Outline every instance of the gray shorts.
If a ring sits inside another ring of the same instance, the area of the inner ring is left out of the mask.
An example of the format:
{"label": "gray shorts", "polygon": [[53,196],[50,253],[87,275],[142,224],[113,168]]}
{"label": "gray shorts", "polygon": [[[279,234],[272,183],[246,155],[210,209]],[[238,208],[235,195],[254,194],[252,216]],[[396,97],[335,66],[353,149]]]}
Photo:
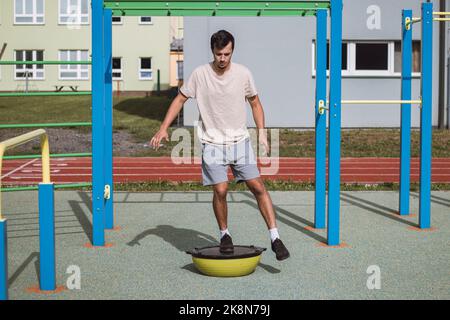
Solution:
{"label": "gray shorts", "polygon": [[204,186],[217,184],[223,182],[227,182],[228,178],[227,174],[229,165],[237,183],[241,182],[259,177],[260,173],[257,164],[254,152],[249,138],[247,138],[240,142],[229,146],[222,146],[204,143],[202,143],[202,172],[203,184]]}

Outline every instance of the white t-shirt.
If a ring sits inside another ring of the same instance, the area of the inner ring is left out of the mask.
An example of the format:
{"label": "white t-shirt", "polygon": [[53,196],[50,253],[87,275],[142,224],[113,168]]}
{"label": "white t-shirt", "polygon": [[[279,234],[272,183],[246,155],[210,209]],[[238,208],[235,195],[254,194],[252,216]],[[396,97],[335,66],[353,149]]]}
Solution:
{"label": "white t-shirt", "polygon": [[246,99],[257,95],[257,91],[255,86],[253,77],[249,69],[240,64],[230,62],[230,68],[223,75],[219,75],[214,71],[212,62],[198,67],[193,71],[189,78],[180,89],[181,93],[186,97],[196,99],[199,112],[199,122],[197,128],[198,136],[201,142],[206,143],[222,145],[229,145],[242,141],[249,136],[247,125]]}

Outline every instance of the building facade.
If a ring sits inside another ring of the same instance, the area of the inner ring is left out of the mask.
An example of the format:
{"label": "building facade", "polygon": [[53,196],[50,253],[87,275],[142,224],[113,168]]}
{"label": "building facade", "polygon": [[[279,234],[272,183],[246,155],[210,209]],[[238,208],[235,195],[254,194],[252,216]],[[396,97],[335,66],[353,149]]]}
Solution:
{"label": "building facade", "polygon": [[183,31],[184,31],[183,24],[183,17],[171,17],[171,37],[172,41],[170,47],[170,87],[174,88],[178,88],[182,85],[183,79],[183,72],[184,68],[183,61],[184,63],[183,44],[183,40],[184,36]]}
{"label": "building facade", "polygon": [[[0,5],[0,60],[8,60],[85,61],[91,59],[91,11],[90,0],[1,0]],[[150,92],[157,89],[166,90],[170,88],[171,51],[170,44],[179,33],[180,23],[178,19],[176,24],[177,34],[172,34],[174,19],[170,17],[134,17],[113,17],[112,25],[113,41],[113,90],[124,92]],[[3,65],[0,69],[0,91],[60,91],[73,90],[83,91],[91,89],[91,67],[87,65],[17,65],[19,66]]]}
{"label": "building facade", "polygon": [[[184,76],[186,80],[197,66],[212,61],[212,55],[209,45],[211,35],[222,28],[235,35],[236,43],[232,61],[246,65],[252,71],[265,112],[266,127],[277,127],[313,128],[315,123],[315,53],[316,21],[315,17],[210,17],[185,17]],[[401,35],[402,9],[411,9],[415,17],[421,17],[421,1],[411,0],[344,0],[343,17],[343,63],[342,96],[344,100],[359,100],[400,99],[401,85]],[[400,127],[400,105],[343,105],[342,110],[342,127]],[[437,126],[439,95],[439,84],[439,26],[437,22],[434,26],[433,69],[433,125]],[[413,99],[420,99],[420,59],[421,27],[419,22],[413,26],[413,51],[414,63],[412,93]],[[189,101],[184,109],[184,125],[193,126],[198,119],[198,111],[194,101]],[[412,109],[412,127],[420,127],[420,109],[415,105]],[[249,106],[247,113],[247,126],[255,126]],[[435,11],[439,11],[439,0],[433,0]]]}

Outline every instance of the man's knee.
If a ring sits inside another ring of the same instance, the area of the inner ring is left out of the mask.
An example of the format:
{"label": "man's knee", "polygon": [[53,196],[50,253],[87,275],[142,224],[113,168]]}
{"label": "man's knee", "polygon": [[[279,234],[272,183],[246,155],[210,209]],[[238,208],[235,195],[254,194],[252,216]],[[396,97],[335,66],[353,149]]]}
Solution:
{"label": "man's knee", "polygon": [[226,199],[227,194],[228,190],[228,184],[226,183],[219,183],[221,184],[214,185],[214,195],[221,199]]}
{"label": "man's knee", "polygon": [[247,182],[247,184],[251,192],[256,196],[262,196],[266,194],[266,192],[267,192],[265,187],[264,184],[261,179],[254,179],[256,180],[251,180]]}

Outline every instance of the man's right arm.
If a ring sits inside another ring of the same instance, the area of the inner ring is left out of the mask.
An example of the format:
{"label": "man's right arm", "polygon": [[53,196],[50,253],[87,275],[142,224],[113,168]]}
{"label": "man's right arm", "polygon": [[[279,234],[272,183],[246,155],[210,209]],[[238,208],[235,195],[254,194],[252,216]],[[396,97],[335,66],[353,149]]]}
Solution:
{"label": "man's right arm", "polygon": [[153,137],[150,142],[150,145],[157,150],[159,148],[161,140],[164,139],[169,142],[169,137],[167,131],[170,125],[175,119],[181,110],[184,104],[188,99],[183,94],[179,93],[172,102],[161,125],[159,130]]}

